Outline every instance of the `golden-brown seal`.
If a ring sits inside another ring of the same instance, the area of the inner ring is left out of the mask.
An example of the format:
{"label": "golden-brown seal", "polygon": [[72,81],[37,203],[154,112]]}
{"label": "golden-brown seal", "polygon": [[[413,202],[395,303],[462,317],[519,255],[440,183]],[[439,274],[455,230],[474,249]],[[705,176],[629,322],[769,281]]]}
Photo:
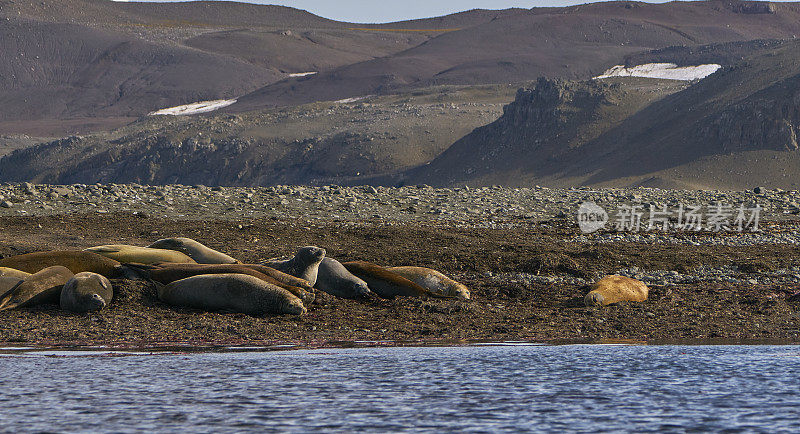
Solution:
{"label": "golden-brown seal", "polygon": [[585,297],[584,301],[587,306],[603,306],[624,301],[642,302],[647,299],[649,291],[648,287],[642,282],[635,279],[617,275],[611,275],[603,278],[594,284],[590,286],[590,291]]}
{"label": "golden-brown seal", "polygon": [[253,316],[260,316],[268,314],[287,314],[300,315],[307,312],[301,300],[285,290],[255,277],[243,274],[211,274],[195,276],[176,281],[158,289],[159,299],[165,303],[176,306],[187,307],[210,311],[227,311],[247,314]]}
{"label": "golden-brown seal", "polygon": [[91,252],[81,251],[47,251],[45,252],[37,252],[13,256],[0,260],[0,267],[6,267],[29,273],[35,273],[45,268],[58,265],[66,267],[73,273],[78,273],[87,271],[97,273],[110,278],[115,277],[118,273],[119,262]]}
{"label": "golden-brown seal", "polygon": [[453,298],[446,296],[442,296],[428,290],[408,279],[375,264],[363,261],[354,261],[341,264],[350,272],[367,283],[370,290],[382,298],[393,298],[397,296],[401,296],[418,297],[427,296],[439,298]]}
{"label": "golden-brown seal", "polygon": [[466,286],[456,281],[451,279],[437,270],[422,267],[406,266],[399,267],[389,267],[386,269],[414,282],[430,291],[441,295],[457,297],[463,299],[470,299],[470,292]]}
{"label": "golden-brown seal", "polygon": [[150,248],[165,249],[178,251],[183,253],[190,257],[199,264],[235,264],[241,262],[221,252],[210,248],[195,240],[184,237],[162,239],[157,241],[148,246]]}
{"label": "golden-brown seal", "polygon": [[105,245],[85,249],[85,251],[92,252],[101,255],[119,262],[123,262],[149,264],[166,262],[173,263],[196,263],[194,260],[185,254],[174,250],[150,248],[126,245]]}
{"label": "golden-brown seal", "polygon": [[38,272],[33,274],[4,295],[0,301],[0,311],[5,310],[41,304],[58,304],[63,286],[73,277],[73,273],[65,267],[61,266],[52,266],[44,269]]}
{"label": "golden-brown seal", "polygon": [[23,279],[27,278],[31,273],[29,273],[11,268],[4,267],[0,267],[0,277],[12,277],[16,278]]}

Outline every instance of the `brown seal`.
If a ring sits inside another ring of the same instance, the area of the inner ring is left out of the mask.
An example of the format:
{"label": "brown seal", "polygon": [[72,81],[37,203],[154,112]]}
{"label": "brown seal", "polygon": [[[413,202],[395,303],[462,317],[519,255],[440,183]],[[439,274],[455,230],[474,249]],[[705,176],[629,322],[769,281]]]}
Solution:
{"label": "brown seal", "polygon": [[194,260],[185,254],[174,250],[164,249],[158,249],[127,245],[104,245],[84,249],[87,251],[95,253],[120,262],[124,262],[148,264],[164,262],[175,263],[196,263]]}
{"label": "brown seal", "polygon": [[366,282],[370,290],[382,298],[393,298],[397,296],[404,296],[415,297],[428,296],[438,298],[454,298],[449,296],[443,296],[432,292],[428,290],[408,279],[375,264],[363,261],[353,261],[342,264],[348,271]]}
{"label": "brown seal", "polygon": [[96,273],[86,272],[75,274],[63,287],[60,297],[60,305],[63,310],[81,313],[100,310],[107,306],[111,301],[113,297],[113,288],[109,280],[105,277]]}
{"label": "brown seal", "polygon": [[[140,272],[145,277],[165,285],[175,281],[199,275],[216,274],[229,274],[234,273],[250,275],[287,290],[307,304],[314,301],[315,296],[311,285],[306,281],[264,266],[255,266],[240,264],[181,264],[165,263],[152,265],[132,264],[123,264]],[[250,267],[258,268],[258,270]]]}
{"label": "brown seal", "polygon": [[23,279],[27,278],[31,273],[29,273],[11,268],[4,267],[0,267],[0,277],[12,277],[16,278]]}
{"label": "brown seal", "polygon": [[285,290],[255,277],[243,274],[207,274],[181,279],[159,288],[158,295],[160,300],[170,305],[193,308],[209,311],[225,311],[241,313],[253,316],[260,316],[268,314],[287,314],[300,315],[307,312],[301,300]]}
{"label": "brown seal", "polygon": [[42,304],[58,304],[63,286],[73,277],[73,273],[65,267],[61,266],[52,266],[44,269],[38,272],[33,274],[4,295],[0,301],[0,311],[5,310]]}
{"label": "brown seal", "polygon": [[416,283],[432,292],[442,295],[451,296],[463,299],[470,299],[470,292],[466,286],[456,281],[451,279],[437,270],[422,267],[406,266],[400,267],[388,267],[387,270],[391,271]]}
{"label": "brown seal", "polygon": [[611,275],[603,278],[594,284],[590,286],[590,292],[585,296],[584,301],[587,306],[603,306],[624,301],[642,302],[648,299],[649,288],[642,282],[635,279],[617,275]]}
{"label": "brown seal", "polygon": [[7,267],[29,273],[35,273],[45,268],[58,265],[66,267],[73,273],[78,273],[87,271],[97,273],[109,278],[115,277],[118,273],[117,268],[121,263],[91,252],[81,251],[45,251],[13,256],[0,260],[0,267]]}
{"label": "brown seal", "polygon": [[0,276],[0,299],[2,299],[5,295],[11,291],[18,285],[25,280],[15,277],[4,277]]}
{"label": "brown seal", "polygon": [[184,237],[178,237],[176,238],[169,238],[158,240],[147,247],[151,248],[166,249],[178,251],[183,253],[190,257],[199,264],[235,264],[241,262],[219,251],[212,249],[193,239]]}
{"label": "brown seal", "polygon": [[278,260],[274,259],[267,261],[262,264],[276,269],[283,272],[306,280],[313,286],[316,282],[319,265],[326,255],[325,249],[313,246],[307,246],[299,249],[294,257],[288,260]]}

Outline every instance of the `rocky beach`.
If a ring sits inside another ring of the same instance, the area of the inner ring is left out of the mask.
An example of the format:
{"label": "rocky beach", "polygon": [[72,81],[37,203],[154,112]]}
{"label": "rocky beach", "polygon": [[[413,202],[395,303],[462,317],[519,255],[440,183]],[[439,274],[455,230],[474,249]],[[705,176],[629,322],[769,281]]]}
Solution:
{"label": "rocky beach", "polygon": [[[143,280],[112,280],[116,298],[106,310],[88,314],[66,313],[53,306],[40,306],[0,313],[0,342],[17,345],[150,347],[289,344],[317,347],[342,342],[454,342],[480,340],[586,341],[627,340],[658,342],[685,340],[708,342],[800,341],[800,226],[797,219],[799,192],[756,188],[744,192],[637,189],[460,188],[439,190],[424,185],[395,188],[359,186],[237,188],[196,186],[68,185],[3,184],[0,190],[0,255],[7,256],[43,250],[76,250],[103,244],[147,245],[159,238],[178,236],[192,237],[245,262],[256,263],[272,257],[291,255],[298,246],[317,245],[339,260],[364,260],[383,265],[416,265],[438,269],[471,288],[472,300],[398,298],[393,300],[347,301],[319,292],[307,315],[254,317],[237,314],[210,313],[166,306],[158,301],[153,284]],[[684,204],[703,204],[708,214],[713,203],[760,208],[759,230],[635,231],[614,229],[614,210],[638,204],[673,210]],[[587,285],[608,274],[621,274],[641,280],[651,287],[648,301],[588,309],[583,303]],[[589,200],[608,210],[610,220],[606,228],[586,235],[576,221],[578,207]]]}

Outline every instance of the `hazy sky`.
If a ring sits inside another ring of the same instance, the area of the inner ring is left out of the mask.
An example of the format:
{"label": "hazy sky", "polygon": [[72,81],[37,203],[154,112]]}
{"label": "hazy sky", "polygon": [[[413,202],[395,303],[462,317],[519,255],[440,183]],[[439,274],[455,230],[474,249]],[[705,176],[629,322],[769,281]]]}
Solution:
{"label": "hazy sky", "polygon": [[[514,7],[528,8],[537,7],[575,5],[588,2],[592,0],[577,1],[573,0],[398,0],[394,1],[378,0],[251,0],[250,3],[273,4],[284,5],[306,10],[320,16],[341,21],[375,23],[396,21],[437,16],[478,8],[485,9],[504,9]],[[650,3],[664,3],[666,0],[649,0]]]}

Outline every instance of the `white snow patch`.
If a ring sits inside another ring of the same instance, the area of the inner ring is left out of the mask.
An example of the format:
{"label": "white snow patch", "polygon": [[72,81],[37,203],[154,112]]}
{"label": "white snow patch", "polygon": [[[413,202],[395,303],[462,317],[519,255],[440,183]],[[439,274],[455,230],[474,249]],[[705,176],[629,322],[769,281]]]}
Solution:
{"label": "white snow patch", "polygon": [[679,67],[673,63],[650,63],[627,68],[623,65],[617,65],[607,70],[601,75],[593,78],[602,79],[612,77],[640,77],[666,79],[688,81],[702,79],[712,74],[722,67],[718,64],[706,64],[694,66]]}
{"label": "white snow patch", "polygon": [[209,112],[217,110],[221,108],[229,106],[233,104],[238,100],[232,99],[230,100],[215,100],[205,101],[163,109],[149,113],[150,116],[161,115],[172,115],[176,116],[185,115],[191,115]]}
{"label": "white snow patch", "polygon": [[318,74],[318,72],[302,72],[300,73],[291,73],[290,72],[289,77],[303,77],[307,76],[314,75]]}
{"label": "white snow patch", "polygon": [[347,98],[335,101],[335,103],[343,104],[356,102],[370,97],[374,95],[367,95],[365,96]]}

